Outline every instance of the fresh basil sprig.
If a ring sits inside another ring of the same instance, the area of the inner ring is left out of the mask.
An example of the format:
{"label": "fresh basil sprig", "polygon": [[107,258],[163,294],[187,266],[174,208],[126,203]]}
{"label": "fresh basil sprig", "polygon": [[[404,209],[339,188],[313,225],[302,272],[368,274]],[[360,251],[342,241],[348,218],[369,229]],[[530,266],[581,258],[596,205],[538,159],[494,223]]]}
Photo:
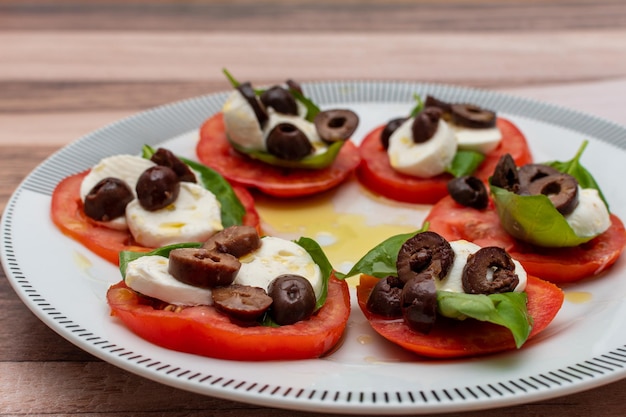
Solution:
{"label": "fresh basil sprig", "polygon": [[[515,292],[488,295],[457,293],[445,291],[437,291],[438,313],[446,317],[461,320],[469,318],[492,323],[505,327],[511,331],[518,348],[526,341],[531,329],[531,319],[528,315],[526,305],[527,293]],[[397,276],[396,262],[400,248],[409,238],[422,231],[427,230],[428,224],[419,231],[411,233],[392,236],[370,250],[366,255],[362,257],[348,273],[344,274],[336,273],[339,279],[343,279],[355,275],[364,274],[380,278],[391,276]]]}
{"label": "fresh basil sprig", "polygon": [[608,203],[603,194],[598,184],[590,173],[580,162],[580,160],[585,149],[588,144],[588,140],[584,140],[573,159],[566,161],[552,161],[545,164],[549,165],[563,173],[569,174],[576,178],[581,188],[589,188],[596,189],[608,210],[609,206]]}
{"label": "fresh basil sprig", "polygon": [[[222,223],[224,227],[243,224],[243,219],[246,213],[245,208],[235,193],[230,183],[216,171],[197,162],[179,156],[180,159],[199,175],[203,186],[214,194],[220,203],[221,217]],[[155,151],[151,146],[144,145],[142,151],[142,156],[147,159],[151,158]]]}

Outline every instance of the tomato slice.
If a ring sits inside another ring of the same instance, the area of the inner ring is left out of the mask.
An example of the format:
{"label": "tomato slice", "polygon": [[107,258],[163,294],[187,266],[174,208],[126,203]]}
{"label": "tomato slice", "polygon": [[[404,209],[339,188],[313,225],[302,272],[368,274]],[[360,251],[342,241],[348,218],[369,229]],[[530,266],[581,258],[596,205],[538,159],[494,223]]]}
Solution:
{"label": "tomato slice", "polygon": [[[471,319],[460,321],[443,317],[438,317],[434,327],[429,334],[422,334],[412,331],[402,320],[390,319],[373,314],[367,310],[366,305],[370,292],[379,279],[368,275],[361,275],[360,283],[357,287],[357,296],[359,305],[373,329],[386,339],[406,349],[422,356],[434,358],[454,358],[476,356],[517,349],[514,340],[508,329],[494,324]],[[527,307],[529,315],[534,319],[529,339],[535,336],[546,328],[561,308],[564,298],[563,292],[555,285],[532,276],[528,276],[528,281],[526,290],[528,297]]]}
{"label": "tomato slice", "polygon": [[[148,251],[154,249],[141,246],[134,242],[131,235],[128,231],[113,230],[99,225],[84,214],[83,205],[80,196],[80,188],[83,178],[87,175],[87,171],[64,178],[57,186],[53,192],[51,202],[51,218],[54,224],[66,235],[76,240],[99,256],[114,264],[118,265],[118,255],[121,250],[140,251]],[[240,187],[233,187],[234,191],[246,209],[246,214],[243,220],[244,224],[260,228],[260,220],[254,206],[254,200],[247,190]]]}
{"label": "tomato slice", "polygon": [[[359,148],[361,156],[361,162],[357,170],[357,176],[362,184],[370,190],[392,200],[418,204],[433,204],[448,194],[447,187],[448,181],[453,178],[450,174],[443,174],[430,178],[418,178],[403,174],[394,170],[389,163],[387,153],[382,146],[380,136],[384,125],[371,131],[363,140]],[[532,162],[532,157],[527,142],[522,132],[512,123],[505,119],[497,118],[497,125],[502,134],[502,139],[498,147],[487,155],[485,159],[473,175],[485,181],[491,176],[501,156],[509,152],[518,166]]]}
{"label": "tomato slice", "polygon": [[502,227],[492,200],[486,209],[478,210],[461,205],[448,196],[433,206],[425,221],[429,223],[429,229],[440,234],[448,240],[464,239],[482,246],[498,246],[504,248],[511,256],[522,264],[528,273],[555,283],[573,282],[596,275],[609,268],[620,256],[626,245],[626,233],[622,221],[615,215],[611,214],[611,226],[605,233],[584,244],[569,248],[547,248],[537,247],[514,239]]}
{"label": "tomato slice", "polygon": [[107,293],[107,299],[112,315],[118,318],[132,331],[149,342],[173,350],[221,359],[254,361],[308,359],[318,357],[335,347],[344,332],[350,312],[350,297],[347,284],[332,277],[329,283],[327,300],[320,310],[309,319],[277,328],[260,326],[243,327],[231,322],[229,318],[211,306],[202,306],[188,307],[177,313],[156,308],[157,301],[139,295],[121,282],[111,287]]}
{"label": "tomato slice", "polygon": [[358,149],[352,142],[348,141],[343,145],[333,164],[324,169],[317,170],[280,168],[250,158],[245,155],[234,150],[227,140],[222,113],[217,113],[206,121],[201,127],[199,140],[196,147],[197,156],[202,163],[216,170],[232,184],[238,184],[245,187],[255,188],[266,194],[277,197],[297,197],[316,194],[334,187],[346,180],[358,166],[360,159]]}

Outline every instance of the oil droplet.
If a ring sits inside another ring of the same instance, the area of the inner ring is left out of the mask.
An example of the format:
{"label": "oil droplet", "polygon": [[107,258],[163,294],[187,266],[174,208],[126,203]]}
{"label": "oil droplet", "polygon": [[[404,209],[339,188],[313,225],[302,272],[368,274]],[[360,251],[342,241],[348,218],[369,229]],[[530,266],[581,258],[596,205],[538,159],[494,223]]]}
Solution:
{"label": "oil droplet", "polygon": [[80,270],[84,272],[88,270],[92,267],[92,263],[91,262],[87,257],[82,254],[78,252],[74,252],[73,254],[74,262],[79,269]]}
{"label": "oil droplet", "polygon": [[357,341],[360,345],[364,345],[371,344],[373,341],[373,339],[371,335],[360,335],[357,337]]}
{"label": "oil droplet", "polygon": [[566,292],[565,295],[565,300],[566,300],[573,303],[579,304],[586,303],[592,300],[593,296],[590,292],[580,291],[575,291],[571,292]]}

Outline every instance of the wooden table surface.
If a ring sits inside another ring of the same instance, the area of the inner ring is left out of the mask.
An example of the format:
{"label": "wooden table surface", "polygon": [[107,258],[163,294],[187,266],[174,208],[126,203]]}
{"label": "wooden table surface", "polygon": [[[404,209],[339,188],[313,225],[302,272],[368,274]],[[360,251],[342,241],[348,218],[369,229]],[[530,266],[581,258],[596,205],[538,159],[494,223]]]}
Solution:
{"label": "wooden table surface", "polygon": [[[461,0],[427,1],[286,1],[114,1],[0,1],[0,210],[23,178],[52,152],[97,128],[147,108],[185,98],[228,89],[220,69],[225,67],[254,84],[276,83],[290,77],[302,81],[338,79],[428,81],[487,88],[530,97],[584,111],[626,125],[626,7],[622,0],[481,1]],[[89,416],[200,416],[311,416],[315,413],[278,410],[199,395],[164,386],[114,367],[82,351],[45,326],[19,300],[2,271],[0,282],[0,416],[70,415]],[[493,410],[467,412],[466,416],[623,416],[626,409],[626,379],[608,385],[556,399]]]}

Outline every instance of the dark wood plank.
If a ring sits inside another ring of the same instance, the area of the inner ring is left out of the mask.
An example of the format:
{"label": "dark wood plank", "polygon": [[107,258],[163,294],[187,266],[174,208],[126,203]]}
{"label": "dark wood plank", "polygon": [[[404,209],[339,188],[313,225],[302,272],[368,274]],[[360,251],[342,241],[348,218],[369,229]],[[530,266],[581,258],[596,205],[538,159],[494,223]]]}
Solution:
{"label": "dark wood plank", "polygon": [[583,29],[622,27],[626,14],[622,0],[598,0],[499,1],[489,0],[466,1],[460,0],[430,1],[338,1],[320,0],[288,1],[284,0],[242,1],[129,1],[63,1],[37,0],[31,1],[13,1],[0,3],[0,30],[118,30],[247,31],[304,31],[325,29],[336,31],[484,31],[505,30],[509,31]]}

